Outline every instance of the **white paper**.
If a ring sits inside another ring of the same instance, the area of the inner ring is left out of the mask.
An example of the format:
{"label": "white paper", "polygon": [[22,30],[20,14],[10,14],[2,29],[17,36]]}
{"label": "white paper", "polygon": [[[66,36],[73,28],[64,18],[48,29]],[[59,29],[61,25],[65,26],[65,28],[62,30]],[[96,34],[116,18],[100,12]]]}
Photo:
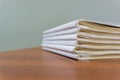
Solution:
{"label": "white paper", "polygon": [[78,60],[91,60],[104,59],[116,59],[120,58],[120,56],[116,55],[113,55],[109,56],[102,56],[90,57],[84,57],[86,56],[82,57],[79,57]]}
{"label": "white paper", "polygon": [[94,38],[80,38],[76,39],[79,41],[90,42],[94,43],[98,43],[111,44],[120,44],[120,41],[118,40],[107,40],[109,39],[105,40],[107,39]]}
{"label": "white paper", "polygon": [[78,44],[77,48],[78,47],[86,48],[95,49],[110,49],[108,50],[113,49],[117,49],[115,50],[119,49],[120,51],[120,44],[103,44],[105,43],[101,44],[96,44],[98,43],[94,44],[95,43],[91,44],[87,43],[81,43],[83,44]]}
{"label": "white paper", "polygon": [[78,34],[79,36],[83,36],[88,37],[97,38],[110,39],[119,39],[120,41],[120,36],[119,38],[120,34],[118,37],[117,33],[116,35],[106,35],[102,34],[104,35],[92,34],[85,32],[79,32]]}
{"label": "white paper", "polygon": [[120,50],[115,50],[117,51],[113,50],[115,51],[110,50],[106,51],[102,50],[104,51],[100,50],[102,51],[88,51],[82,50],[76,51],[78,50],[74,51],[79,54],[83,54],[92,55],[102,55],[115,54],[120,54]]}
{"label": "white paper", "polygon": [[120,34],[120,31],[116,31],[112,30],[114,31],[110,30],[112,31],[105,29],[100,28],[98,29],[99,28],[94,28],[87,26],[82,25],[78,25],[78,28],[80,29],[84,29],[96,31],[100,32],[98,31],[102,32],[115,33]]}

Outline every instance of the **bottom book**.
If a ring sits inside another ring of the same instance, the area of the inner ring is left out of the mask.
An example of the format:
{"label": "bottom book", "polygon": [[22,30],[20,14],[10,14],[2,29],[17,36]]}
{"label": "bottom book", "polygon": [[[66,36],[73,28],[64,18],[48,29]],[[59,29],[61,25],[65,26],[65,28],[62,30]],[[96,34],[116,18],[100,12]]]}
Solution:
{"label": "bottom book", "polygon": [[117,55],[96,55],[92,56],[87,54],[88,55],[83,54],[85,55],[81,55],[73,52],[69,52],[65,51],[52,48],[47,47],[43,47],[43,51],[44,50],[56,53],[60,55],[61,55],[75,59],[80,60],[90,60],[103,59],[115,59],[120,58],[120,55],[115,54]]}

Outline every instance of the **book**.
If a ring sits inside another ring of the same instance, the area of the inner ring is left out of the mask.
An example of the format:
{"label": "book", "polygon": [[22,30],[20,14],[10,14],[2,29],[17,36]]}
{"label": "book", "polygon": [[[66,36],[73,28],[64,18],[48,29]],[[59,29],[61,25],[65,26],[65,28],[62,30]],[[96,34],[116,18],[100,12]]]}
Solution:
{"label": "book", "polygon": [[[43,41],[42,43],[43,49],[48,51],[56,53],[69,57],[73,58],[72,56],[74,53],[74,57],[76,54],[76,58],[75,56],[74,59],[83,60],[88,60],[105,59],[113,59],[120,58],[120,28],[119,26],[103,23],[98,22],[94,21],[80,20],[76,20],[71,22],[70,22],[45,31],[43,33]],[[71,56],[68,56],[69,55]]]}
{"label": "book", "polygon": [[77,30],[77,28],[72,28],[74,29],[70,29],[59,31],[58,32],[49,34],[43,35],[43,37],[49,37],[62,35],[73,34],[75,34]]}
{"label": "book", "polygon": [[76,41],[74,40],[68,40],[70,41],[64,40],[57,40],[53,41],[55,40],[49,41],[45,40],[47,41],[43,41],[42,44],[49,44],[62,45],[71,46],[75,46],[76,45]]}
{"label": "book", "polygon": [[43,51],[44,50],[56,53],[57,54],[58,54],[68,57],[75,59],[79,58],[78,57],[78,55],[71,52],[64,51],[62,50],[56,49],[45,47],[43,47]]}

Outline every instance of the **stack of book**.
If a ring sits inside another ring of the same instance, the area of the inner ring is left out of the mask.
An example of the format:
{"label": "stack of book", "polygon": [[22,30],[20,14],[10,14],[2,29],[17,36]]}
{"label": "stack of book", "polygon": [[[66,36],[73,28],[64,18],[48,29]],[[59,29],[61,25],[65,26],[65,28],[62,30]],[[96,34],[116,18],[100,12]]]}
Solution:
{"label": "stack of book", "polygon": [[56,53],[62,55],[72,58],[80,60],[90,60],[101,59],[105,59],[120,58],[120,27],[118,26],[102,23],[92,21],[82,20],[77,20],[70,22],[60,26],[58,26],[49,30],[44,31],[43,34],[43,41],[42,43],[43,49],[48,51]]}

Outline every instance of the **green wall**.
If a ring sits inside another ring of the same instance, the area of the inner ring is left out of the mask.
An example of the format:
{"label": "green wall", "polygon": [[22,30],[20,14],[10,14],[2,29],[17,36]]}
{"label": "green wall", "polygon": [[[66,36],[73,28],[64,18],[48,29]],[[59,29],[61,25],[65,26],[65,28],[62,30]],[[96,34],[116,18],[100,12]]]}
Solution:
{"label": "green wall", "polygon": [[74,20],[82,18],[83,19],[94,20],[106,22],[120,23],[120,9],[119,11],[120,5],[120,1],[118,0],[0,0],[0,52],[5,51],[13,50],[18,49],[33,47],[40,46],[42,38],[42,34],[43,30],[44,30],[60,25],[68,22]]}

